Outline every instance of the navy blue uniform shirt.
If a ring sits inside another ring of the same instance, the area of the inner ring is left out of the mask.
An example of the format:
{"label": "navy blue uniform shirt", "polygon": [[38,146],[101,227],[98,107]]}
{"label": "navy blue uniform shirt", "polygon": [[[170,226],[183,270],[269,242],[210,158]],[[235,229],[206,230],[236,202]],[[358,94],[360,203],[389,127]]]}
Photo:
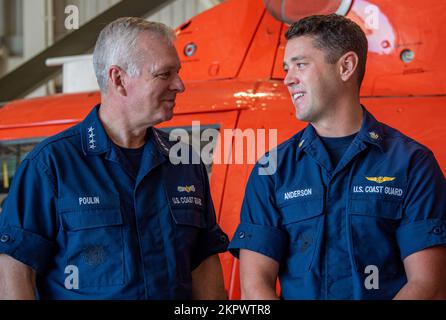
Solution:
{"label": "navy blue uniform shirt", "polygon": [[83,122],[40,143],[25,159],[16,173],[0,218],[0,253],[5,253],[30,266],[37,272],[37,288],[40,299],[191,299],[191,272],[207,257],[225,251],[228,243],[227,237],[218,226],[210,194],[207,174],[203,164],[173,165],[169,160],[169,148],[175,143],[169,141],[168,136],[153,128],[148,129],[148,137],[142,156],[139,171],[135,173],[130,162],[116,145],[108,138],[98,117],[98,105]]}
{"label": "navy blue uniform shirt", "polygon": [[[258,175],[260,164],[256,164],[248,182],[241,213],[241,220],[229,248],[237,257],[239,249],[246,249],[266,255],[280,263],[279,275],[282,299],[392,299],[407,281],[402,260],[413,253],[431,246],[446,244],[446,185],[444,177],[431,151],[387,125],[377,122],[373,116],[364,109],[362,127],[336,166],[332,165],[329,156],[311,124],[277,148],[277,170],[270,175]],[[370,279],[378,274],[378,281]]]}

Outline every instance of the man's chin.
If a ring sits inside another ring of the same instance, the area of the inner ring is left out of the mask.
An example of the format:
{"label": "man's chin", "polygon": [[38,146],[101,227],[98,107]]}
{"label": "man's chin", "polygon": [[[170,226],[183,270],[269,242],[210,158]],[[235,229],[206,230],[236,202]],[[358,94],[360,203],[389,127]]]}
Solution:
{"label": "man's chin", "polygon": [[306,114],[302,113],[298,108],[299,107],[295,107],[295,116],[297,120],[302,121],[307,121],[307,117]]}
{"label": "man's chin", "polygon": [[296,112],[296,114],[295,115],[297,120],[305,122],[313,122],[314,118],[309,114],[304,114]]}
{"label": "man's chin", "polygon": [[172,119],[174,114],[173,109],[173,108],[169,110],[166,110],[162,116],[162,122],[171,120]]}

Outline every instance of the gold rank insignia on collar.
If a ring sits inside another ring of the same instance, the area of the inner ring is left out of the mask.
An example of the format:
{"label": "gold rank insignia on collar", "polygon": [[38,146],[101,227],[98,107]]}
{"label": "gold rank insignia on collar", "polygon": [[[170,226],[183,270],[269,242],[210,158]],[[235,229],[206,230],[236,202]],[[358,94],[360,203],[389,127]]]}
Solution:
{"label": "gold rank insignia on collar", "polygon": [[301,148],[305,140],[306,139],[304,139],[300,141],[298,145],[299,148]]}
{"label": "gold rank insignia on collar", "polygon": [[372,131],[370,133],[369,131],[369,136],[373,139],[375,140],[379,138],[379,136],[376,132]]}

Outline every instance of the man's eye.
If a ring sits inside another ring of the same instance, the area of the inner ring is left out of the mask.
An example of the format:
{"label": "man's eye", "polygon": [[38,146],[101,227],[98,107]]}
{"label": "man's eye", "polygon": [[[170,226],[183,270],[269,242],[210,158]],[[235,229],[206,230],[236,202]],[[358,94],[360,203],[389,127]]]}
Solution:
{"label": "man's eye", "polygon": [[298,63],[297,66],[300,70],[302,68],[305,67],[306,64],[304,63]]}
{"label": "man's eye", "polygon": [[166,79],[170,77],[170,72],[164,72],[166,73],[162,73],[157,76],[161,78],[163,79]]}

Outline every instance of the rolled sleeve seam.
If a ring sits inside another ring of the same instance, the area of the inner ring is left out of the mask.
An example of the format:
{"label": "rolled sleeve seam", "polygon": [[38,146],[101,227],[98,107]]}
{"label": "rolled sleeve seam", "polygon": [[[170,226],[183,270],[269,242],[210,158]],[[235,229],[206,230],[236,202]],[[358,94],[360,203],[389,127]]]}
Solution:
{"label": "rolled sleeve seam", "polygon": [[283,256],[286,243],[286,235],[283,231],[275,227],[243,223],[239,225],[235,233],[232,241],[229,247],[230,252],[238,258],[239,249],[244,249],[254,251],[270,257],[280,263]]}
{"label": "rolled sleeve seam", "polygon": [[[211,256],[219,253],[223,253],[227,251],[228,242],[228,238],[226,234],[218,227],[218,228],[211,230],[206,230],[206,235],[201,238],[200,244],[198,247],[198,253],[196,256],[197,266],[201,264],[204,260]],[[222,237],[225,237],[225,242],[221,241]]]}
{"label": "rolled sleeve seam", "polygon": [[0,227],[0,234],[6,234],[12,237],[11,243],[0,243],[0,252],[9,255],[34,269],[38,273],[42,272],[51,251],[53,244],[49,241],[41,236],[32,232],[16,227]]}
{"label": "rolled sleeve seam", "polygon": [[[419,221],[403,225],[400,228],[397,232],[397,238],[401,253],[401,258],[404,259],[408,256],[416,252],[433,246],[446,244],[446,221],[439,219],[431,219],[427,220]],[[432,229],[438,226],[442,226],[442,233],[437,235],[432,233]]]}

